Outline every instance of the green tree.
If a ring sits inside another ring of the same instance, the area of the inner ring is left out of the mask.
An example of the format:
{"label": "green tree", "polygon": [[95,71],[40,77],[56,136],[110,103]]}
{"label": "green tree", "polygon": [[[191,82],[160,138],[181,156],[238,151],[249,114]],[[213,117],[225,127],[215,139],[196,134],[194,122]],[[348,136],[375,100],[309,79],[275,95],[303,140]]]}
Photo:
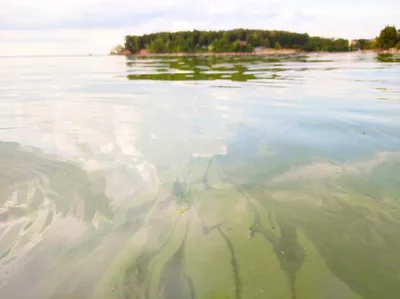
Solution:
{"label": "green tree", "polygon": [[345,39],[335,39],[337,40],[333,40],[329,48],[329,51],[333,51],[337,52],[342,51],[348,51],[349,49],[349,41]]}
{"label": "green tree", "polygon": [[126,36],[125,39],[125,48],[131,51],[131,53],[135,53],[139,51],[141,48],[139,41],[139,38],[136,36]]}
{"label": "green tree", "polygon": [[381,48],[380,44],[379,37],[377,37],[373,40],[372,40],[371,44],[373,49]]}
{"label": "green tree", "polygon": [[261,42],[260,44],[260,37],[258,33],[254,32],[255,33],[252,33],[248,35],[247,36],[247,42],[252,45],[255,46],[260,46]]}
{"label": "green tree", "polygon": [[[136,36],[126,36],[125,41],[125,48],[134,53],[138,52],[144,48],[153,53],[174,52],[204,52],[208,51],[215,52],[223,52],[227,51],[242,52],[249,52],[253,51],[253,47],[261,46],[266,47],[285,48],[302,49],[306,51],[343,51],[347,50],[346,40],[342,39],[329,39],[316,36],[312,37],[305,33],[298,33],[285,31],[253,30],[239,28],[226,31],[199,31],[161,32]],[[237,41],[247,41],[247,44],[241,42],[239,46]]]}
{"label": "green tree", "polygon": [[270,48],[271,46],[270,40],[267,38],[266,38],[262,40],[261,46],[262,46],[266,48]]}
{"label": "green tree", "polygon": [[241,47],[241,45],[239,41],[238,40],[233,43],[231,48],[233,52],[239,52]]}
{"label": "green tree", "polygon": [[395,47],[399,39],[399,36],[398,32],[394,26],[387,26],[380,32],[379,39],[378,37],[380,47],[384,49],[387,49]]}
{"label": "green tree", "polygon": [[254,50],[254,46],[250,44],[247,44],[247,46],[246,44],[242,50],[242,52],[253,52]]}
{"label": "green tree", "polygon": [[232,51],[231,46],[231,45],[227,40],[223,39],[218,39],[213,43],[215,47],[215,52],[228,52]]}
{"label": "green tree", "polygon": [[359,40],[354,40],[352,45],[351,46],[351,50],[363,50],[368,49],[369,45],[371,42],[370,40],[366,39],[357,39]]}
{"label": "green tree", "polygon": [[149,50],[152,53],[162,53],[166,51],[166,49],[164,41],[161,37],[158,37],[150,43]]}

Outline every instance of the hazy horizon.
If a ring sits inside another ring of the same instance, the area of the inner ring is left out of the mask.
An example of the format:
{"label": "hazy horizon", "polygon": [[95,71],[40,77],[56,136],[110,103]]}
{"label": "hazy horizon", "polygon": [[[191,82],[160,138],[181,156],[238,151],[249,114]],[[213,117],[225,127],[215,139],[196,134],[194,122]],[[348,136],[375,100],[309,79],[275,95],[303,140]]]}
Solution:
{"label": "hazy horizon", "polygon": [[400,11],[400,2],[393,0],[384,0],[379,2],[368,0],[361,5],[340,0],[333,3],[325,0],[318,3],[308,0],[275,0],[229,1],[223,0],[213,1],[207,0],[200,3],[193,3],[189,1],[171,1],[167,3],[157,0],[150,0],[139,4],[124,0],[117,5],[112,0],[90,0],[82,1],[72,0],[60,3],[48,0],[39,0],[34,3],[21,0],[3,0],[0,23],[0,56],[39,55],[70,55],[107,54],[115,44],[123,44],[125,35],[142,34],[162,31],[199,30],[224,30],[236,28],[244,28],[272,30],[283,30],[308,33],[308,34],[336,38],[341,37],[349,39],[362,38],[372,38],[378,35],[380,30],[387,25],[398,25],[398,11]]}

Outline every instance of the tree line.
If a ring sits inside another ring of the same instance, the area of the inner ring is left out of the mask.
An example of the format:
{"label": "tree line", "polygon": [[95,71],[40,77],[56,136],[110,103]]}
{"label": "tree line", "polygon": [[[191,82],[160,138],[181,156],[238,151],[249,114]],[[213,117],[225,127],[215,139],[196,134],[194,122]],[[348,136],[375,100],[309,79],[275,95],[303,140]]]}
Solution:
{"label": "tree line", "polygon": [[379,49],[380,48],[385,49],[396,48],[400,50],[400,28],[398,31],[395,26],[387,26],[382,30],[381,30],[380,34],[376,39],[376,43]]}
{"label": "tree line", "polygon": [[373,49],[388,49],[395,48],[400,50],[400,28],[398,31],[395,26],[387,26],[381,30],[379,35],[374,39],[362,39],[354,40],[352,46],[351,44],[351,49],[359,50],[358,49],[364,50]]}
{"label": "tree line", "polygon": [[349,44],[349,40],[341,38],[327,38],[316,36],[310,36],[306,33],[299,33],[284,31],[255,30],[245,29],[238,29],[223,31],[197,31],[163,32],[141,35],[129,35],[125,37],[125,48],[134,54],[144,50],[150,53],[207,52],[252,52],[258,48],[270,48],[279,49],[283,48],[292,49],[299,49],[307,52],[316,51],[322,51],[337,52],[361,49],[390,48],[400,45],[400,32],[393,26],[387,26],[381,32],[380,36],[373,40],[362,39],[356,40]]}

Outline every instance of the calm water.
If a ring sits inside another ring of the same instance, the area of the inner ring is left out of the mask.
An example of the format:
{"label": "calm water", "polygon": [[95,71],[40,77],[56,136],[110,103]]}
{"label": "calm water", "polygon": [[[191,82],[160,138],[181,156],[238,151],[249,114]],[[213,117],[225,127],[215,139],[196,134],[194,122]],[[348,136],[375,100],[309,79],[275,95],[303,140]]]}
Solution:
{"label": "calm water", "polygon": [[121,57],[26,57],[0,58],[0,298],[11,299],[293,299],[398,299],[400,293],[400,57],[369,54],[330,55],[257,58],[167,58],[131,60]]}

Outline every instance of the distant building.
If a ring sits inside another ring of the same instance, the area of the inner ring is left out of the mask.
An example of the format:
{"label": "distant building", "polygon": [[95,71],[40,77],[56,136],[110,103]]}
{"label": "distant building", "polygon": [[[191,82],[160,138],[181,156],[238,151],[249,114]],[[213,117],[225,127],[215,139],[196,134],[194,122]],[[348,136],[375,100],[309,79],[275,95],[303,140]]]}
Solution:
{"label": "distant building", "polygon": [[241,46],[246,46],[247,45],[247,41],[240,40],[239,42]]}

